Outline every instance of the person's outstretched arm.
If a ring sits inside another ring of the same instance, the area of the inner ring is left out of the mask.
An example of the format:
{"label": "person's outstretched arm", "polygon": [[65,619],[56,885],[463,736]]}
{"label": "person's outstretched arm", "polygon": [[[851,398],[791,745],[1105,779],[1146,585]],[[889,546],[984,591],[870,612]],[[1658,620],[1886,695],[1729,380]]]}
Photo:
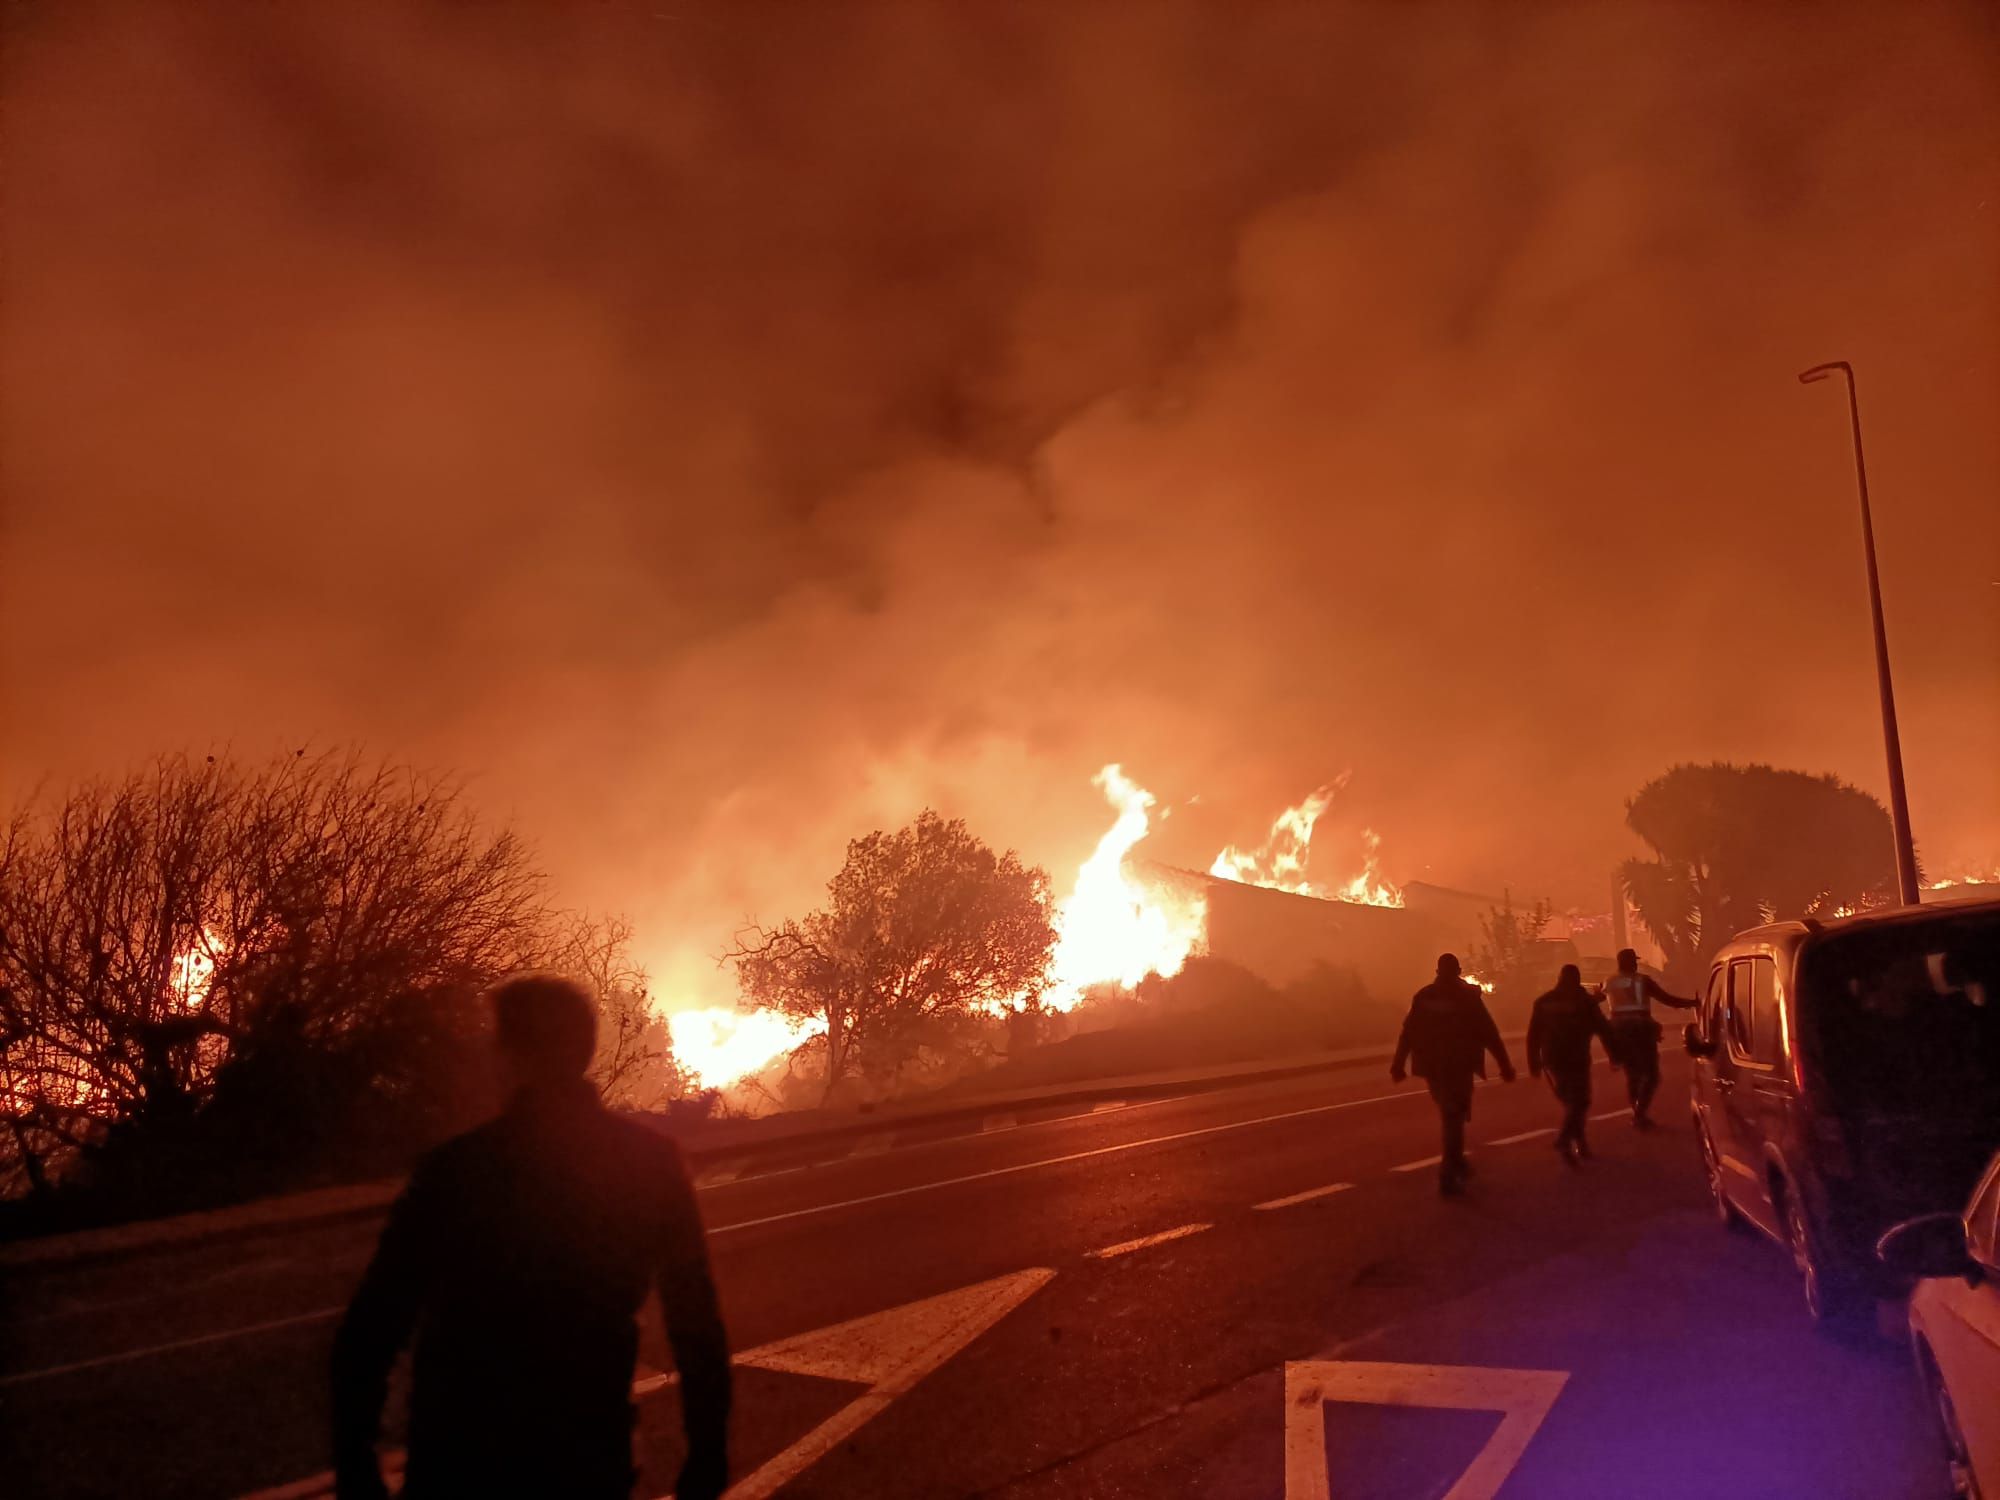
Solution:
{"label": "person's outstretched arm", "polygon": [[1692,1010],[1698,1008],[1698,1001],[1694,999],[1686,999],[1672,995],[1649,976],[1642,976],[1650,998],[1654,1001],[1672,1008]]}
{"label": "person's outstretched arm", "polygon": [[680,1378],[687,1456],[674,1492],[677,1500],[714,1500],[726,1490],[728,1479],[727,1428],[732,1396],[728,1342],[709,1265],[704,1228],[684,1166],[674,1150],[664,1184],[668,1232],[656,1281],[668,1338]]}
{"label": "person's outstretched arm", "polygon": [[390,1370],[414,1329],[424,1295],[430,1193],[420,1169],[394,1204],[374,1254],[336,1335],[331,1360],[333,1465],[337,1500],[380,1500],[388,1495],[376,1449]]}

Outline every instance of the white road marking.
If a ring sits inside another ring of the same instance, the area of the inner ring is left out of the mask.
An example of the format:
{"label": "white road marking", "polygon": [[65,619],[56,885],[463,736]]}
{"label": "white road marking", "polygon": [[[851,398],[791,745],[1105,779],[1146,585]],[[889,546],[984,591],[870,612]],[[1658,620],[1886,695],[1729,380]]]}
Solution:
{"label": "white road marking", "polygon": [[1213,1227],[1213,1223],[1199,1222],[1186,1224],[1174,1228],[1088,1252],[1089,1258],[1108,1259],[1124,1255],[1152,1246],[1182,1238],[1205,1231]]}
{"label": "white road marking", "polygon": [[839,1444],[1036,1292],[1056,1274],[1051,1269],[1031,1269],[760,1348],[739,1357],[737,1362],[761,1368],[871,1384],[869,1390],[729,1489],[730,1500],[765,1500]]}
{"label": "white road marking", "polygon": [[1341,1182],[1310,1189],[1283,1197],[1252,1205],[1255,1211],[1264,1211],[1278,1209],[1317,1199],[1347,1190],[1353,1186],[1349,1183]]}
{"label": "white road marking", "polygon": [[1092,1107],[1091,1114],[1099,1114],[1124,1109],[1132,1106],[1134,1101],[1130,1099],[1118,1099],[1099,1102]]}
{"label": "white road marking", "polygon": [[1442,1500],[1490,1500],[1499,1492],[1567,1382],[1569,1372],[1396,1364],[1328,1360],[1290,1363],[1285,1366],[1285,1500],[1333,1500],[1324,1408],[1327,1401],[1502,1412],[1502,1419],[1491,1437]]}
{"label": "white road marking", "polygon": [[[736,1231],[901,1197],[1167,1143],[1386,1102],[1424,1097],[1425,1089],[1407,1089],[1399,1092],[1343,1101],[1208,1126],[970,1173],[709,1227],[711,1237]],[[338,1317],[345,1308],[333,1307],[271,1322],[221,1331],[194,1339],[140,1348],[69,1365],[0,1376],[0,1387],[66,1373],[73,1370],[123,1362],[187,1346],[258,1334],[291,1324]],[[1437,1163],[1437,1157],[1413,1165],[1406,1170]]]}
{"label": "white road marking", "polygon": [[1519,1143],[1545,1136],[1555,1135],[1557,1127],[1552,1126],[1523,1132],[1505,1137],[1492,1140],[1486,1143],[1495,1146]]}
{"label": "white road marking", "polygon": [[987,1116],[982,1120],[981,1133],[988,1133],[1015,1128],[1019,1122],[1015,1113],[1007,1112]]}
{"label": "white road marking", "polygon": [[1590,1117],[1592,1121],[1602,1121],[1630,1115],[1630,1108],[1628,1106],[1595,1114]]}
{"label": "white road marking", "polygon": [[[1055,1277],[1054,1270],[1037,1267],[775,1342],[738,1354],[732,1363],[868,1386],[872,1389],[728,1491],[732,1500],[770,1495]],[[241,1500],[308,1500],[332,1494],[333,1474],[328,1471],[245,1496]],[[678,1382],[678,1375],[642,1368],[631,1389],[636,1399]],[[392,1481],[401,1475],[405,1454],[393,1449],[383,1455],[385,1472]]]}
{"label": "white road marking", "polygon": [[0,1376],[0,1387],[26,1383],[131,1361],[158,1354],[182,1350],[338,1317],[344,1311],[344,1307],[329,1307],[291,1316],[64,1364]]}
{"label": "white road marking", "polygon": [[1388,1101],[1425,1097],[1426,1090],[1405,1090],[1397,1093],[1338,1102],[1194,1129],[955,1176],[710,1227],[711,1236],[963,1184],[1136,1149]]}
{"label": "white road marking", "polygon": [[893,1133],[882,1133],[859,1139],[848,1154],[851,1158],[881,1154],[890,1150],[894,1143]]}
{"label": "white road marking", "polygon": [[1442,1155],[1434,1155],[1425,1158],[1391,1167],[1390,1172],[1403,1173],[1413,1172],[1441,1165]]}
{"label": "white road marking", "polygon": [[707,1169],[697,1175],[694,1184],[698,1190],[725,1185],[738,1179],[744,1169],[745,1163],[740,1161]]}

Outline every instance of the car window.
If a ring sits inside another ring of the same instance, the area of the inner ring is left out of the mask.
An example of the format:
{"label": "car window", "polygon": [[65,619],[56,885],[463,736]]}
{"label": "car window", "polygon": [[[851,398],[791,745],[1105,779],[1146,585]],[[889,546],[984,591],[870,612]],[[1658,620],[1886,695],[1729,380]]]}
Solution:
{"label": "car window", "polygon": [[1699,1017],[1699,1034],[1706,1043],[1714,1044],[1722,1039],[1727,1003],[1727,966],[1718,965],[1711,970]]}
{"label": "car window", "polygon": [[1730,963],[1728,975],[1728,995],[1726,1009],[1726,1030],[1732,1057],[1749,1062],[1753,1056],[1754,993],[1750,960],[1738,960]]}
{"label": "car window", "polygon": [[1757,957],[1749,961],[1752,996],[1752,1056],[1760,1065],[1775,1066],[1782,1063],[1784,1054],[1782,1019],[1775,991],[1775,963],[1770,957]]}
{"label": "car window", "polygon": [[1808,946],[1800,966],[1793,1013],[1802,1033],[1792,1043],[1818,1055],[1828,1085],[1850,1110],[1877,1117],[1947,1121],[1965,1138],[2000,1146],[2000,910],[1977,905],[1963,912],[1944,907],[1922,918],[1832,933]]}
{"label": "car window", "polygon": [[1975,1259],[1986,1266],[2000,1266],[2000,1253],[1996,1253],[1996,1212],[2000,1212],[2000,1162],[1988,1170],[1965,1214],[1968,1248]]}

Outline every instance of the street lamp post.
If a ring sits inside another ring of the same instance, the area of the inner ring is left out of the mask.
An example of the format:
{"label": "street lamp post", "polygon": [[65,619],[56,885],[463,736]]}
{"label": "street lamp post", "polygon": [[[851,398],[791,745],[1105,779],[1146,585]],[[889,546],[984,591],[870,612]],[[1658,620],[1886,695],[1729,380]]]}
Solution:
{"label": "street lamp post", "polygon": [[1870,599],[1879,694],[1889,780],[1890,808],[1895,845],[1899,896],[1903,905],[1917,905],[1920,897],[1907,800],[1877,564],[1854,373],[1850,364],[1843,360],[1818,365],[1799,374],[1801,383],[1815,383],[1838,371],[1845,378],[1850,414],[1855,467],[1860,504],[1867,578]]}

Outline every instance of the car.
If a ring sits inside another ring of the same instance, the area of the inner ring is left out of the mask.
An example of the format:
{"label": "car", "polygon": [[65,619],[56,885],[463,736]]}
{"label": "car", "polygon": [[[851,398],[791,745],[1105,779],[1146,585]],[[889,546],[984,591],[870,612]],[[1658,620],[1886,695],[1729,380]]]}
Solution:
{"label": "car", "polygon": [[1947,906],[1895,908],[1837,920],[1775,923],[1740,933],[1715,954],[1685,1046],[1695,1062],[1691,1098],[1696,1137],[1715,1213],[1726,1223],[1758,1229],[1789,1251],[1801,1275],[1808,1311],[1817,1322],[1844,1322],[1907,1290],[1875,1253],[1883,1232],[1906,1219],[1958,1209],[2000,1143],[2000,900]]}
{"label": "car", "polygon": [[1878,1241],[1877,1256],[1891,1274],[1918,1279],[1908,1309],[1909,1337],[1917,1374],[1935,1416],[1954,1495],[1973,1500],[1984,1492],[2000,1493],[2000,1245],[1996,1245],[1996,1212],[2000,1212],[2000,1157],[1996,1157],[1961,1213],[1947,1211],[1921,1215],[1893,1227]]}

